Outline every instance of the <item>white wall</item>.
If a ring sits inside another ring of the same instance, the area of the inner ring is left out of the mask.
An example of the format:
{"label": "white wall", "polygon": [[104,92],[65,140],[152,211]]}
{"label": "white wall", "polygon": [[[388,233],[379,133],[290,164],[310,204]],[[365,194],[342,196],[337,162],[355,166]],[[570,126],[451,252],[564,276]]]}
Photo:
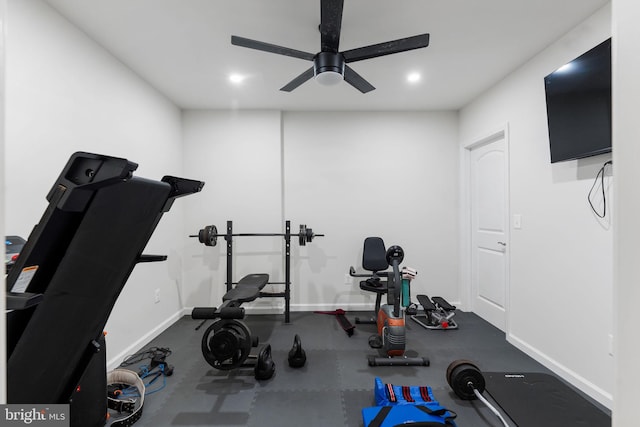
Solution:
{"label": "white wall", "polygon": [[350,309],[372,309],[375,295],[360,290],[355,279],[345,284],[345,276],[352,265],[361,271],[362,247],[365,236],[381,236],[388,247],[393,244],[399,244],[405,251],[404,265],[416,268],[419,276],[412,282],[412,294],[424,293],[442,296],[452,302],[458,302],[458,236],[457,219],[458,205],[457,114],[452,112],[334,113],[315,113],[291,112],[285,114],[283,127],[285,216],[307,224],[316,232],[327,234],[305,247],[294,247],[297,288],[292,302],[305,311],[324,307]]}
{"label": "white wall", "polygon": [[637,393],[640,376],[637,366],[640,355],[640,342],[638,338],[638,326],[640,322],[640,311],[637,306],[640,299],[640,264],[638,260],[638,245],[640,241],[640,226],[637,221],[640,216],[640,200],[638,194],[640,147],[640,128],[638,124],[638,112],[640,108],[640,57],[638,53],[638,41],[640,37],[640,4],[633,0],[613,0],[613,156],[616,178],[615,194],[616,201],[614,241],[615,276],[614,311],[616,317],[614,354],[616,358],[614,392],[613,427],[633,426],[638,424]]}
{"label": "white wall", "polygon": [[[5,38],[6,16],[6,4],[5,0],[0,0],[0,158],[4,158],[5,142],[5,104],[3,100],[5,99]],[[6,402],[6,363],[6,342],[3,336],[6,329],[6,316],[2,315],[0,319],[0,331],[4,331],[0,334],[0,405]],[[4,162],[0,162],[0,235],[4,235],[5,214],[4,193],[5,192],[4,185],[5,178],[4,169]],[[3,282],[0,288],[0,312],[4,314],[5,304],[5,285],[3,274]],[[5,252],[5,247],[0,248],[0,255],[4,260]]]}
{"label": "white wall", "polygon": [[[371,309],[375,298],[361,291],[353,280],[344,281],[350,265],[360,267],[364,237],[382,235],[387,245],[400,244],[406,251],[405,264],[419,269],[413,292],[441,295],[453,302],[458,301],[457,234],[458,187],[457,113],[283,113],[266,111],[218,112],[189,112],[184,113],[185,170],[205,180],[204,200],[187,200],[186,222],[191,235],[208,224],[214,224],[224,233],[226,219],[233,219],[235,232],[282,232],[283,220],[290,219],[295,234],[302,222],[319,234],[326,234],[304,247],[292,244],[292,310],[309,310],[322,308]],[[206,247],[192,239],[186,243],[184,302],[186,307],[203,304],[218,305],[224,292],[225,262],[225,243],[222,239],[215,248]],[[235,281],[247,273],[266,272],[276,281],[283,281],[281,238],[235,238],[234,244]],[[248,309],[283,307],[283,299],[261,299]],[[270,291],[281,291],[282,287],[274,284]]]}
{"label": "white wall", "polygon": [[611,222],[612,192],[608,191],[608,217],[603,222],[593,214],[587,201],[587,195],[598,170],[611,155],[604,155],[582,160],[550,164],[543,77],[611,36],[611,13],[608,5],[553,44],[466,107],[460,112],[460,141],[462,146],[508,122],[510,138],[510,214],[522,214],[522,229],[512,229],[510,245],[510,294],[507,336],[511,342],[607,406],[611,407],[613,384],[613,359],[609,352],[610,336],[613,332],[612,290],[613,276],[613,235]]}
{"label": "white wall", "polygon": [[[216,247],[206,247],[193,238],[186,237],[195,234],[206,225],[215,225],[221,233],[226,233],[226,220],[233,220],[234,233],[284,233],[282,214],[281,158],[280,139],[280,113],[276,111],[188,111],[183,114],[183,135],[184,171],[205,181],[205,187],[198,197],[185,200],[185,221],[187,232],[180,238],[184,248],[184,274],[183,307],[218,306],[226,289],[224,284],[226,279],[226,241],[220,238]],[[234,238],[234,282],[249,273],[268,273],[272,281],[283,281],[281,261],[283,239],[274,237]],[[284,301],[263,299],[252,305],[269,305]],[[264,291],[280,291],[271,286]]]}
{"label": "white wall", "polygon": [[[6,233],[27,236],[46,208],[46,194],[73,151],[87,151],[127,158],[141,165],[135,175],[158,179],[167,174],[182,175],[181,128],[180,111],[136,75],[41,1],[9,0],[7,9],[8,19],[6,65],[6,142],[4,162],[6,173],[5,201],[6,211]],[[108,360],[120,362],[123,356],[142,345],[144,340],[158,332],[182,312],[177,292],[181,279],[179,242],[183,234],[181,198],[163,219],[148,246],[146,253],[169,254],[169,262],[138,265],[126,285],[106,327]],[[160,289],[160,303],[153,304],[155,289]]]}

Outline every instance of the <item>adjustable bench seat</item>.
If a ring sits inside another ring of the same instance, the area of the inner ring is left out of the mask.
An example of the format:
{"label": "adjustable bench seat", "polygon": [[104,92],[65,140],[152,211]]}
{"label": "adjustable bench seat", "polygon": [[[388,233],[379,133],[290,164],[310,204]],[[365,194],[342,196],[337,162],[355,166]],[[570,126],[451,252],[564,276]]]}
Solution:
{"label": "adjustable bench seat", "polygon": [[240,279],[236,286],[225,294],[223,297],[223,301],[233,301],[239,303],[249,302],[254,300],[259,297],[261,290],[265,287],[269,280],[269,274],[250,274]]}

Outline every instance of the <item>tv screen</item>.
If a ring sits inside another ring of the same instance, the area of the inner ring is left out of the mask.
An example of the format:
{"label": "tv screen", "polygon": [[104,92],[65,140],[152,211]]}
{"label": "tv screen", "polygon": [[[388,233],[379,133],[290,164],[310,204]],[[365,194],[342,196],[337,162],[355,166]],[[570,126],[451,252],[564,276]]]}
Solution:
{"label": "tv screen", "polygon": [[602,43],[545,77],[545,87],[551,163],[582,158],[611,151],[611,38]]}

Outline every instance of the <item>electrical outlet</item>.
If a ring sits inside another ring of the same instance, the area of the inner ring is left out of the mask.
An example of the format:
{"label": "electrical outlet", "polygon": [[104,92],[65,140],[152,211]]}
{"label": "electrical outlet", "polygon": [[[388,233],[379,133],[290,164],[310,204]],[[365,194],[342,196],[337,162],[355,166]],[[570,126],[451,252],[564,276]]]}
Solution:
{"label": "electrical outlet", "polygon": [[156,304],[160,302],[160,289],[158,288],[159,289],[155,289],[154,299],[154,303],[156,303]]}
{"label": "electrical outlet", "polygon": [[347,285],[352,285],[353,283],[352,278],[349,274],[345,274],[344,279],[344,284]]}

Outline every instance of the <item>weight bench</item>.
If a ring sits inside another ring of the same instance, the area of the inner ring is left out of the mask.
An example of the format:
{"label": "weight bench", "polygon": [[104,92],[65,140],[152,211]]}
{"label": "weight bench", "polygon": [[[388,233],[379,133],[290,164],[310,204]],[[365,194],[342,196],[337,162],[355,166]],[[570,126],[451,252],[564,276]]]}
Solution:
{"label": "weight bench", "polygon": [[260,292],[269,281],[269,274],[250,274],[240,279],[235,288],[232,289],[223,296],[223,301],[228,302],[232,304],[236,303],[241,304],[245,302],[251,302],[260,296]]}
{"label": "weight bench", "polygon": [[251,274],[244,277],[230,290],[223,296],[223,303],[219,308],[199,307],[195,307],[192,311],[192,319],[201,319],[205,321],[211,319],[240,319],[244,318],[244,308],[240,307],[243,303],[253,301],[259,297],[261,290],[265,287],[269,280],[269,274]]}
{"label": "weight bench", "polygon": [[450,304],[443,297],[434,297],[430,298],[426,295],[417,295],[416,297],[424,310],[424,314],[417,314],[411,315],[411,318],[420,325],[428,329],[457,329],[458,327],[457,323],[452,319],[455,314],[456,307]]}
{"label": "weight bench", "polygon": [[[263,347],[255,358],[250,356],[251,348],[258,346],[258,337],[252,337],[249,328],[239,320],[244,318],[245,312],[241,305],[246,302],[250,302],[260,297],[262,290],[269,281],[269,274],[249,274],[238,281],[235,287],[226,292],[221,307],[195,307],[192,311],[192,318],[197,320],[202,318],[203,322],[195,329],[199,329],[206,320],[213,319],[214,323],[205,331],[202,341],[202,350],[205,360],[213,367],[220,370],[230,370],[245,366],[254,366],[255,378],[260,380],[270,378],[273,374],[275,368],[271,356],[270,344]],[[250,357],[257,360],[253,365],[245,363]]]}

